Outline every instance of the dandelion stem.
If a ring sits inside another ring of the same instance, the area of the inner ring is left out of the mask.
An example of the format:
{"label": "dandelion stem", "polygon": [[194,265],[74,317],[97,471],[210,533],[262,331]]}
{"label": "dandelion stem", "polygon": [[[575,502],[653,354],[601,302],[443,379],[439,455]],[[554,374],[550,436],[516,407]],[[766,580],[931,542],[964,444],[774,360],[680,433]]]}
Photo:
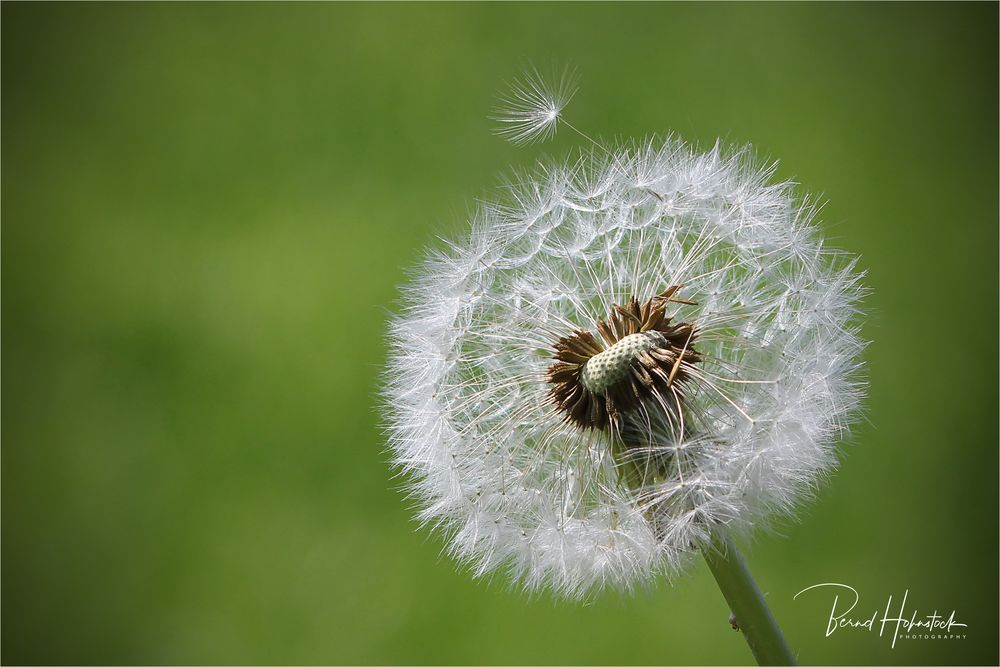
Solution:
{"label": "dandelion stem", "polygon": [[734,624],[743,634],[756,660],[759,665],[796,665],[795,660],[772,613],[768,607],[741,554],[731,540],[717,533],[714,538],[711,547],[703,550],[705,559],[731,609]]}

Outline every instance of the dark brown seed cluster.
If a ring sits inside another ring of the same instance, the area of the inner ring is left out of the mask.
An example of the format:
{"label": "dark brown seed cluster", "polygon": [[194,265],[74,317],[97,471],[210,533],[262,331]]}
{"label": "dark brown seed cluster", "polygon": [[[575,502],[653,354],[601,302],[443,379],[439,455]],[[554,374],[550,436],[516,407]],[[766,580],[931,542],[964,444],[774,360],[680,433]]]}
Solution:
{"label": "dark brown seed cluster", "polygon": [[[625,306],[615,304],[607,321],[600,320],[595,324],[603,342],[590,332],[581,330],[560,338],[554,345],[556,362],[548,369],[547,381],[553,385],[548,398],[563,413],[566,421],[585,429],[607,430],[617,418],[658,394],[662,398],[680,395],[680,388],[688,376],[684,365],[698,362],[701,358],[693,346],[696,338],[696,326],[686,323],[672,324],[672,318],[665,315],[666,305],[671,302],[694,305],[694,303],[674,296],[681,286],[675,285],[641,304],[632,296]],[[593,358],[597,367],[586,368]]]}

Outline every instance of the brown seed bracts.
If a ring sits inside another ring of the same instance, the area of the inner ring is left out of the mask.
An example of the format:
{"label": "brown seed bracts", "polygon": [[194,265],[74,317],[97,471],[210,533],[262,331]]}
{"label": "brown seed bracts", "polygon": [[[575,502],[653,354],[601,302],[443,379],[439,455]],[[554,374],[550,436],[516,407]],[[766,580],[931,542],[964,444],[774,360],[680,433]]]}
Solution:
{"label": "brown seed bracts", "polygon": [[629,412],[648,399],[671,403],[679,407],[682,399],[682,385],[688,376],[684,367],[701,360],[695,348],[696,326],[683,322],[675,324],[666,314],[667,303],[697,304],[674,296],[681,286],[675,285],[641,304],[632,296],[625,306],[615,305],[608,321],[600,320],[594,324],[604,343],[588,331],[578,330],[557,340],[554,346],[556,362],[548,369],[547,381],[553,385],[548,397],[564,414],[565,420],[582,428],[606,430],[619,415]]}

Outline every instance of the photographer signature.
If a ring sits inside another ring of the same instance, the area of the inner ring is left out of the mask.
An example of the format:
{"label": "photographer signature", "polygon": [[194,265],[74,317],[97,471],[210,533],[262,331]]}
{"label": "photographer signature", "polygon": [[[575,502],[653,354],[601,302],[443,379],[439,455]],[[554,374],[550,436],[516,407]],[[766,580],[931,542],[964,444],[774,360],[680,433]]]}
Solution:
{"label": "photographer signature", "polygon": [[824,589],[832,590],[834,594],[832,606],[824,635],[829,637],[839,630],[848,629],[857,629],[871,631],[878,625],[880,637],[885,635],[887,629],[892,631],[892,649],[899,638],[952,639],[964,639],[966,634],[958,634],[957,628],[966,628],[967,624],[956,621],[956,611],[952,610],[947,617],[935,609],[931,614],[919,616],[916,608],[908,617],[906,608],[908,589],[904,592],[897,613],[891,611],[893,598],[890,594],[883,612],[876,610],[870,615],[851,615],[859,604],[860,598],[858,591],[849,585],[831,582],[811,585],[800,591],[792,599],[797,599],[806,592]]}

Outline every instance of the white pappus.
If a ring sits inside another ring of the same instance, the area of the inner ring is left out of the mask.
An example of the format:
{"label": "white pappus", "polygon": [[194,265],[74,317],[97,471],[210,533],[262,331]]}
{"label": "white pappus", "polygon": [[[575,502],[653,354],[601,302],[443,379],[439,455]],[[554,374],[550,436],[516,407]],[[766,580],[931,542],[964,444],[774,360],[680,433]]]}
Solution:
{"label": "white pappus", "polygon": [[746,533],[775,515],[788,515],[836,463],[835,443],[856,413],[862,394],[858,303],[864,292],[855,258],[827,247],[815,223],[816,206],[796,196],[791,182],[772,182],[775,166],[757,164],[749,148],[700,152],[675,137],[583,153],[567,164],[542,166],[510,187],[498,202],[479,206],[467,237],[429,254],[403,292],[404,306],[392,323],[383,394],[393,461],[404,472],[421,520],[447,532],[450,552],[481,576],[505,568],[529,589],[545,587],[573,597],[607,586],[625,589],[682,566],[688,554],[708,545],[713,532]]}
{"label": "white pappus", "polygon": [[502,98],[493,118],[498,124],[495,133],[518,146],[544,140],[553,136],[562,117],[562,111],[569,103],[578,90],[576,72],[571,68],[565,67],[559,75],[546,79],[537,68],[532,67],[511,83],[507,92]]}

